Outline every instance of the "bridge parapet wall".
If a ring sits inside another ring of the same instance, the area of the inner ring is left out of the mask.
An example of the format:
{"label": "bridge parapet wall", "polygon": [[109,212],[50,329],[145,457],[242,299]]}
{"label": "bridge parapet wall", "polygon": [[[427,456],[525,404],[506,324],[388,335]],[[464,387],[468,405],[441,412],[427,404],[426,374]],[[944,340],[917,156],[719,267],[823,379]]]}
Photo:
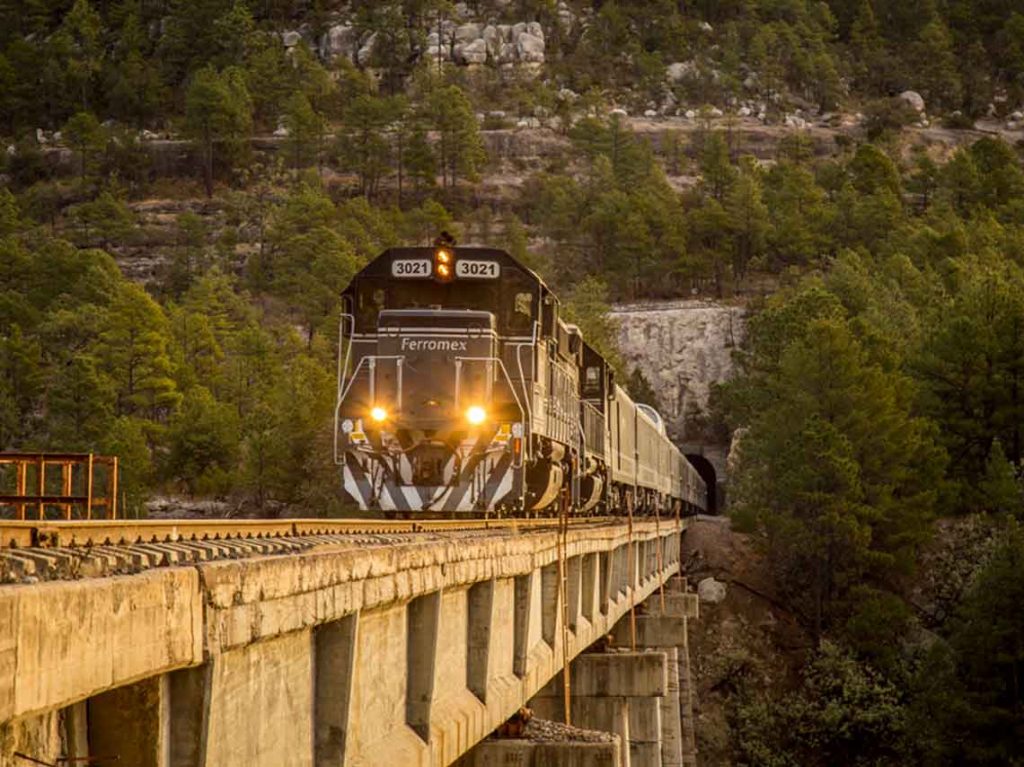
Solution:
{"label": "bridge parapet wall", "polygon": [[[636,522],[631,537],[624,525],[573,527],[566,535],[564,558],[568,610],[562,607],[557,532],[433,534],[389,545],[377,539],[325,544],[300,555],[210,562],[126,576],[0,588],[0,765],[13,764],[16,750],[42,760],[128,753],[140,767],[369,765],[373,764],[448,765],[512,714],[562,668],[564,635],[567,657],[576,657],[679,568],[679,535],[668,523]],[[130,705],[136,726],[125,729],[122,707]]]}

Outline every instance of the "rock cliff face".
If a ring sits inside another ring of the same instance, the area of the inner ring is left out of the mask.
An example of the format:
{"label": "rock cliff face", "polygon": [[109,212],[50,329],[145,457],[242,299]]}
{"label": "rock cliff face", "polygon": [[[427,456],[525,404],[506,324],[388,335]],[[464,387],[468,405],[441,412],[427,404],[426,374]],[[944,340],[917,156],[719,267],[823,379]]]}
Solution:
{"label": "rock cliff face", "polygon": [[612,315],[619,325],[620,347],[629,372],[638,367],[659,397],[659,407],[671,436],[680,441],[701,441],[704,437],[702,425],[707,412],[711,385],[730,379],[736,370],[732,352],[742,342],[745,331],[745,310],[741,307],[725,305],[705,300],[686,300],[621,306],[614,309]]}
{"label": "rock cliff face", "polygon": [[[417,37],[412,40],[413,54],[465,66],[481,65],[489,62],[504,67],[519,65],[542,65],[545,61],[545,33],[540,23],[533,21],[522,21],[512,24],[500,24],[478,19],[459,24],[448,18],[426,30],[423,45]],[[319,41],[316,47],[324,61],[340,57],[347,58],[362,67],[371,65],[378,41],[378,33],[358,28],[351,19],[332,25]],[[287,47],[290,40],[298,41],[301,36],[299,32],[286,32],[283,39]],[[470,13],[468,9],[459,18],[468,18]]]}

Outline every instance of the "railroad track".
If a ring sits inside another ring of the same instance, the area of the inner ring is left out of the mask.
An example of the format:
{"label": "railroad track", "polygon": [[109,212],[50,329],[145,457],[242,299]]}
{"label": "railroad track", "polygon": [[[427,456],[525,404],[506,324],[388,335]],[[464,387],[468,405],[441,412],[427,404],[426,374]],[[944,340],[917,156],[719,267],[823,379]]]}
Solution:
{"label": "railroad track", "polygon": [[[379,547],[411,542],[417,538],[449,534],[478,535],[491,531],[506,535],[532,531],[559,530],[559,519],[476,519],[396,521],[369,519],[328,520],[312,519],[278,520],[178,520],[0,521],[0,585],[130,574],[157,567],[195,564],[216,560],[301,554],[325,545]],[[569,520],[570,527],[626,523],[624,517],[586,517]],[[662,518],[660,522],[666,531],[676,524],[674,519]]]}
{"label": "railroad track", "polygon": [[[0,521],[0,549],[61,548],[203,541],[251,540],[330,535],[375,535],[497,530],[526,531],[558,528],[558,518],[518,519],[389,520],[367,519],[327,520],[321,519],[261,520],[162,520]],[[624,517],[583,517],[568,520],[571,526],[626,522]],[[674,519],[662,518],[662,524],[671,525]]]}

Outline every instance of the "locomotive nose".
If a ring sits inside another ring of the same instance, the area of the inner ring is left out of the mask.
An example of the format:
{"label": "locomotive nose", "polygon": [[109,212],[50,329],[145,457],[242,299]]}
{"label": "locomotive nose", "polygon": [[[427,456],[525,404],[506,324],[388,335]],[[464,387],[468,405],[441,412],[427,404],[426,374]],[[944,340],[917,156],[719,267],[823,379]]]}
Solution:
{"label": "locomotive nose", "polygon": [[396,413],[396,422],[405,428],[428,429],[455,425],[470,428],[481,427],[487,422],[493,382],[493,365],[483,360],[494,360],[496,346],[495,317],[491,312],[466,310],[407,310],[382,310],[379,319],[377,360],[395,360],[391,365],[378,363],[379,392],[394,392],[392,399],[400,401],[401,406]]}

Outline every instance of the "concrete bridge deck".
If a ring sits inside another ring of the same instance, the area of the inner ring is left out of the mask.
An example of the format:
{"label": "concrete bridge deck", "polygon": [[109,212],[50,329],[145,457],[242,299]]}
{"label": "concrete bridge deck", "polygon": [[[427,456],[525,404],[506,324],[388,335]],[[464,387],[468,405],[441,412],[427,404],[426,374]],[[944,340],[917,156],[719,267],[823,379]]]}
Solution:
{"label": "concrete bridge deck", "polygon": [[[314,765],[448,765],[458,759],[546,685],[564,665],[613,629],[617,622],[679,569],[679,530],[674,522],[635,521],[631,534],[625,523],[572,526],[565,535],[564,558],[566,604],[562,605],[558,531],[487,530],[400,535],[317,536],[289,547],[259,547],[247,552],[220,543],[221,551],[165,543],[158,567],[140,547],[130,574],[0,585],[0,766],[90,757],[136,767],[303,767]],[[75,577],[47,565],[62,556],[60,548],[21,550],[22,561],[38,563],[53,578]],[[105,562],[125,562],[124,553],[107,552]]]}

